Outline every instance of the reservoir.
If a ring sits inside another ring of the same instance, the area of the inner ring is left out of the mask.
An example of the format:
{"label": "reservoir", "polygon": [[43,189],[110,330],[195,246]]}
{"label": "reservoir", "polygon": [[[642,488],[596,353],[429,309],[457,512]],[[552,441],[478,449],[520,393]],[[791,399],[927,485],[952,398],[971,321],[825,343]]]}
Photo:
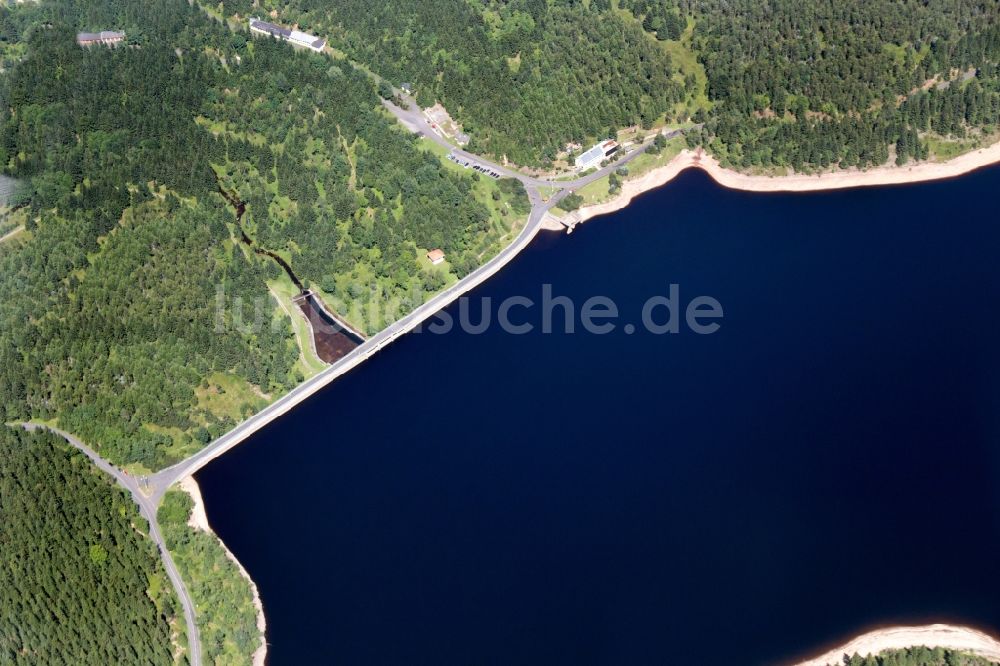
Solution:
{"label": "reservoir", "polygon": [[[495,324],[482,333],[410,334],[198,473],[211,524],[257,582],[268,619],[269,664],[649,664],[733,666],[786,663],[879,625],[947,621],[1000,633],[1000,384],[1000,229],[995,212],[1000,170],[993,168],[957,180],[898,187],[809,194],[752,194],[726,190],[691,170],[618,213],[581,224],[572,235],[545,234],[471,296],[497,304],[514,295],[541,301],[543,285],[580,306],[591,296],[606,296],[617,305],[621,322],[639,323],[644,303],[678,285],[682,306],[699,295],[717,299],[725,313],[713,334],[611,331],[508,334]],[[539,324],[538,308],[519,308],[510,317]]]}

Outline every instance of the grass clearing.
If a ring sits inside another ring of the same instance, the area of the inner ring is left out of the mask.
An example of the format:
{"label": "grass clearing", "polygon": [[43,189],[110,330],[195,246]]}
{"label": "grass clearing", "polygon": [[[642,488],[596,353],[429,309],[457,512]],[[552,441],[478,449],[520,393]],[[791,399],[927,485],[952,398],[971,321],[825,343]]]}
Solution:
{"label": "grass clearing", "polygon": [[975,147],[976,142],[968,140],[954,140],[935,136],[926,137],[932,160],[939,161],[947,161],[967,152]]}
{"label": "grass clearing", "polygon": [[[170,443],[163,449],[166,457],[176,460],[181,460],[195,453],[201,448],[201,444],[196,444],[179,428],[173,427],[169,428],[147,423],[142,426],[141,431],[165,436],[170,439]],[[153,470],[143,463],[131,463],[121,466],[127,473],[136,478],[152,474]]]}
{"label": "grass clearing", "polygon": [[312,339],[312,333],[308,323],[292,299],[298,294],[298,290],[287,275],[282,273],[278,279],[268,281],[268,286],[278,303],[278,310],[281,315],[289,318],[299,351],[299,358],[295,366],[305,380],[310,378],[325,369],[327,365],[316,355]]}
{"label": "grass clearing", "polygon": [[685,103],[690,114],[699,109],[710,110],[712,107],[712,103],[707,96],[708,79],[704,67],[698,60],[692,45],[695,22],[693,18],[688,18],[688,24],[681,36],[681,40],[660,42],[666,52],[670,55],[671,61],[678,69],[682,77],[693,75],[696,83],[694,93]]}
{"label": "grass clearing", "polygon": [[0,244],[10,241],[18,237],[24,233],[26,229],[23,225],[19,226],[16,226],[12,228],[0,228]]}
{"label": "grass clearing", "polygon": [[627,165],[629,172],[625,179],[634,178],[645,174],[652,170],[666,165],[686,147],[685,139],[681,137],[675,137],[668,140],[666,145],[658,156],[645,152],[634,159]]}
{"label": "grass clearing", "polygon": [[13,239],[25,231],[25,226],[28,220],[29,211],[26,207],[12,212],[6,206],[0,209],[0,243]]}
{"label": "grass clearing", "polygon": [[547,201],[560,190],[553,186],[542,186],[537,188],[543,200]]}
{"label": "grass clearing", "polygon": [[468,169],[446,158],[451,153],[451,149],[442,146],[428,137],[422,137],[417,140],[417,146],[421,149],[425,150],[439,157],[443,165],[450,171],[461,173],[468,173],[472,169]]}
{"label": "grass clearing", "polygon": [[[675,106],[674,113],[685,112],[690,115],[699,109],[710,110],[713,106],[707,95],[708,80],[704,67],[698,60],[697,55],[692,45],[695,21],[692,17],[688,17],[686,27],[679,40],[658,40],[654,34],[646,33],[649,39],[659,45],[670,56],[671,62],[678,71],[675,78],[680,82],[689,75],[695,78],[695,89],[684,102],[680,102]],[[621,8],[617,0],[613,0],[613,6],[620,17],[624,20],[641,26],[641,22],[629,10]]]}
{"label": "grass clearing", "polygon": [[237,421],[242,421],[250,414],[258,412],[270,402],[269,396],[264,395],[259,388],[240,378],[226,373],[216,372],[206,378],[207,386],[200,386],[195,389],[198,407],[221,419],[227,417]]}
{"label": "grass clearing", "polygon": [[583,206],[591,205],[608,200],[611,196],[609,192],[609,178],[606,176],[589,183],[585,186],[573,192],[583,198]]}
{"label": "grass clearing", "polygon": [[[619,177],[624,181],[642,176],[652,170],[666,165],[684,149],[686,144],[682,136],[667,140],[667,144],[659,154],[642,153],[623,166],[628,170],[628,174]],[[610,185],[609,177],[602,177],[574,191],[583,198],[583,206],[593,205],[610,200],[613,196],[609,190]]]}
{"label": "grass clearing", "polygon": [[202,126],[214,135],[223,135],[234,139],[246,141],[254,145],[259,146],[267,145],[267,138],[260,134],[252,131],[238,131],[229,128],[226,123],[209,119],[203,116],[195,116],[195,123]]}

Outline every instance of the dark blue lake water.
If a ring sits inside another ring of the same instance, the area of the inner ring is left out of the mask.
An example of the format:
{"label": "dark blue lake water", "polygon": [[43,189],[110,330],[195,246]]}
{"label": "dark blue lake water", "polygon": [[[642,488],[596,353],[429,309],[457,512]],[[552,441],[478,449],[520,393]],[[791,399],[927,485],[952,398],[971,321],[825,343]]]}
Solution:
{"label": "dark blue lake water", "polygon": [[[787,662],[876,625],[944,620],[1000,632],[1000,230],[995,215],[1000,169],[956,180],[915,186],[802,195],[761,195],[727,191],[692,171],[613,216],[589,222],[570,235],[544,235],[474,296],[540,298],[542,283],[580,303],[597,294],[615,299],[623,322],[637,322],[644,301],[678,283],[682,302],[707,294],[722,303],[725,315],[714,335],[644,333],[508,335],[494,326],[485,334],[410,335],[198,474],[212,524],[259,585],[267,615],[270,664],[665,664],[737,666]],[[538,323],[538,315],[522,309],[513,318]]]}

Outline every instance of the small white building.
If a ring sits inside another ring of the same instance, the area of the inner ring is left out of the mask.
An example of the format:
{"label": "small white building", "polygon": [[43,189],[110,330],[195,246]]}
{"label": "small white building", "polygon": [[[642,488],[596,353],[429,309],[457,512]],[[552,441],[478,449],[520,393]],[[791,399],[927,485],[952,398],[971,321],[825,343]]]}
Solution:
{"label": "small white building", "polygon": [[445,258],[445,253],[440,249],[434,249],[427,253],[427,257],[430,261],[432,265],[437,265],[443,262]]}
{"label": "small white building", "polygon": [[298,30],[293,30],[288,40],[293,43],[310,49],[317,52],[322,52],[326,44],[326,40]]}
{"label": "small white building", "polygon": [[616,140],[607,140],[596,144],[576,158],[575,163],[576,168],[581,171],[599,165],[601,161],[617,152],[619,145]]}

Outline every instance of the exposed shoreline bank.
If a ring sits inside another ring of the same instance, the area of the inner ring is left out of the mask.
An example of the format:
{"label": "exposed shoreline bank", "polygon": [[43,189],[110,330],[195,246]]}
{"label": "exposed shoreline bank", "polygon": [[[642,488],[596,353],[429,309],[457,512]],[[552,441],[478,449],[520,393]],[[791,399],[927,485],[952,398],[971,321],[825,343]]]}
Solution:
{"label": "exposed shoreline bank", "polygon": [[1000,641],[981,631],[967,627],[942,624],[920,626],[905,626],[891,627],[870,631],[816,657],[803,661],[796,662],[794,666],[835,666],[843,663],[843,656],[857,654],[863,657],[870,654],[875,655],[886,650],[895,650],[920,646],[931,648],[942,648],[971,653],[995,661],[1000,661]]}
{"label": "exposed shoreline bank", "polygon": [[[625,181],[620,194],[611,201],[581,209],[580,216],[583,220],[624,209],[636,196],[665,184],[687,168],[702,168],[719,184],[729,188],[763,192],[808,191],[919,182],[958,176],[1000,161],[1000,144],[972,152],[945,163],[930,163],[904,167],[883,167],[866,171],[833,173],[820,175],[768,176],[749,176],[725,169],[709,156],[684,150],[666,165],[637,178]],[[449,287],[405,317],[381,330],[352,352],[316,376],[302,383],[207,447],[182,462],[160,471],[154,477],[168,485],[172,480],[187,478],[202,467],[251,436],[258,430],[283,415],[339,377],[359,365],[397,338],[402,336],[468,291],[490,278],[527,246],[541,228],[542,217],[553,204],[536,203],[524,227],[505,249],[460,282]],[[223,543],[227,554],[250,582],[258,615],[258,626],[263,627],[264,618],[256,585],[239,562]],[[254,664],[264,664],[265,644],[254,654]],[[195,502],[205,513],[199,492]],[[817,662],[802,662],[801,666],[814,666]]]}
{"label": "exposed shoreline bank", "polygon": [[193,476],[188,476],[180,480],[179,485],[192,499],[194,504],[188,524],[193,528],[201,530],[214,536],[218,541],[226,555],[237,567],[242,575],[249,584],[257,617],[257,628],[261,635],[261,641],[259,646],[252,655],[253,666],[264,666],[266,661],[267,646],[266,639],[266,620],[262,603],[257,586],[247,571],[218,535],[211,528],[208,521],[204,503],[199,486]]}
{"label": "exposed shoreline bank", "polygon": [[687,168],[697,168],[707,172],[718,184],[731,189],[758,192],[804,192],[924,182],[960,176],[980,168],[1000,162],[1000,141],[990,146],[966,153],[946,162],[926,162],[898,167],[885,166],[864,170],[844,170],[813,175],[799,174],[784,176],[748,175],[722,167],[715,158],[701,151],[683,150],[667,164],[652,170],[640,177],[623,181],[620,193],[609,201],[580,208],[579,213],[580,221],[622,210],[637,196],[666,184]]}

